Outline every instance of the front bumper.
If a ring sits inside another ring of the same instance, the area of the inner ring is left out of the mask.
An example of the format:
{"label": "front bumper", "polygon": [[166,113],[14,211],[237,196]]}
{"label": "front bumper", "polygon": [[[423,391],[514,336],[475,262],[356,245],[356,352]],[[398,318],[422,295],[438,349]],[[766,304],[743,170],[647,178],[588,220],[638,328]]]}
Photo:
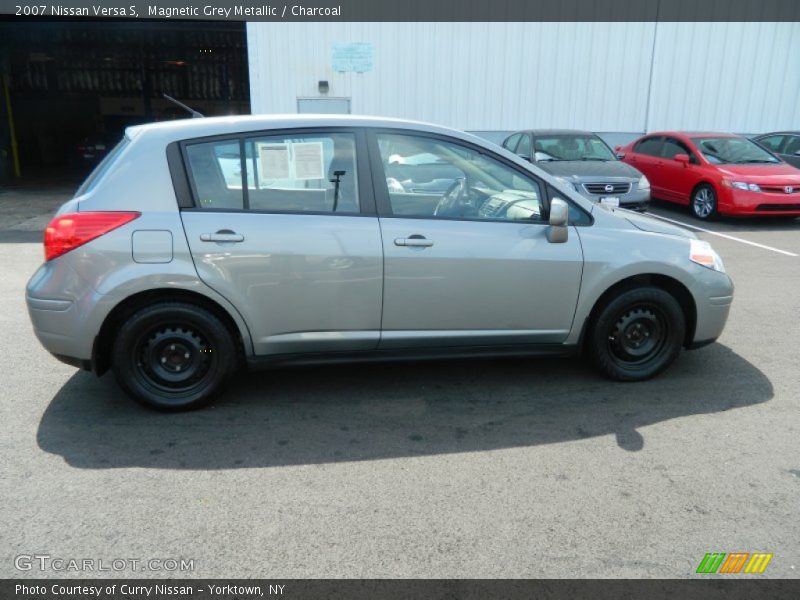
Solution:
{"label": "front bumper", "polygon": [[800,216],[800,191],[795,191],[791,193],[753,192],[744,190],[732,189],[726,189],[720,198],[720,212],[724,214],[747,216]]}
{"label": "front bumper", "polygon": [[688,346],[690,348],[699,348],[716,340],[724,330],[733,300],[734,290],[733,282],[727,274],[714,271],[698,265],[698,281],[692,290],[696,306],[696,320],[694,336]]}
{"label": "front bumper", "polygon": [[[636,183],[632,183],[632,190],[627,193],[616,195],[610,192],[609,196],[613,196],[619,198],[621,208],[643,212],[649,207],[651,197],[650,190],[640,190],[635,188]],[[579,192],[586,198],[598,204],[604,196],[587,193],[580,183],[575,185]]]}

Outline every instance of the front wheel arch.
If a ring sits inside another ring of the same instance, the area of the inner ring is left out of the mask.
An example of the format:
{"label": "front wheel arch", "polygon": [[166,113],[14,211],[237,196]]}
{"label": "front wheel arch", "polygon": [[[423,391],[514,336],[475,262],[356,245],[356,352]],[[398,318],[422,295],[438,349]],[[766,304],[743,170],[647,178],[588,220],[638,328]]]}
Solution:
{"label": "front wheel arch", "polygon": [[693,341],[696,328],[697,310],[693,296],[686,286],[678,280],[666,275],[658,274],[641,274],[632,276],[617,282],[605,290],[596,301],[584,323],[580,344],[582,353],[586,350],[586,346],[589,335],[600,313],[606,305],[619,295],[624,292],[637,287],[652,286],[660,288],[669,293],[677,300],[683,311],[686,325],[686,333],[683,347],[688,348]]}

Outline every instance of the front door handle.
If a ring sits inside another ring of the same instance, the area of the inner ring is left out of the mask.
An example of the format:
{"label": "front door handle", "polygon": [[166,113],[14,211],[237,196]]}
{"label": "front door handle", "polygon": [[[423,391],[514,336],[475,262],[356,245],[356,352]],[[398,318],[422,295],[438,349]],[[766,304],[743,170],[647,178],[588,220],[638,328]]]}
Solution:
{"label": "front door handle", "polygon": [[200,235],[200,240],[204,242],[236,242],[236,243],[244,241],[244,236],[228,229],[223,229],[213,233],[204,233]]}
{"label": "front door handle", "polygon": [[414,235],[407,238],[396,238],[393,243],[397,246],[422,247],[429,247],[433,246],[434,242],[423,237],[419,235]]}

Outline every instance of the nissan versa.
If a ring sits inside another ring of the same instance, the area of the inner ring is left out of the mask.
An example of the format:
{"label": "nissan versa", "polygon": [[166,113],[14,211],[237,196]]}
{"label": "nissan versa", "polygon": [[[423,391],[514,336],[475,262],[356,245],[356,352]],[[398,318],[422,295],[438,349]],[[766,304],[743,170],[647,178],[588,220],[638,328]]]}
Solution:
{"label": "nissan versa", "polygon": [[27,303],[35,331],[43,346],[62,361],[102,374],[110,368],[127,394],[153,408],[191,408],[209,400],[231,374],[243,366],[412,358],[586,353],[606,376],[623,381],[644,380],[667,368],[681,350],[711,343],[722,333],[734,289],[715,250],[689,232],[632,212],[593,203],[559,180],[512,153],[466,133],[419,123],[363,117],[279,116],[193,119],[132,127],[46,227],[45,261],[27,285]]}

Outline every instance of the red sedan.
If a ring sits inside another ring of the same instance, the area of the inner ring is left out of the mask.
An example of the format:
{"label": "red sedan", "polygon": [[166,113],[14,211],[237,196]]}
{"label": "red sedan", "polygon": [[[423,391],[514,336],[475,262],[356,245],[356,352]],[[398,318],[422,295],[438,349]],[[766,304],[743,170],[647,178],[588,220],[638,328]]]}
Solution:
{"label": "red sedan", "polygon": [[642,172],[650,182],[652,197],[689,206],[695,216],[705,221],[719,214],[740,215],[777,215],[800,216],[800,170],[785,163],[749,139],[731,134],[709,133],[659,132],[649,134],[617,150],[623,154],[622,160]]}

